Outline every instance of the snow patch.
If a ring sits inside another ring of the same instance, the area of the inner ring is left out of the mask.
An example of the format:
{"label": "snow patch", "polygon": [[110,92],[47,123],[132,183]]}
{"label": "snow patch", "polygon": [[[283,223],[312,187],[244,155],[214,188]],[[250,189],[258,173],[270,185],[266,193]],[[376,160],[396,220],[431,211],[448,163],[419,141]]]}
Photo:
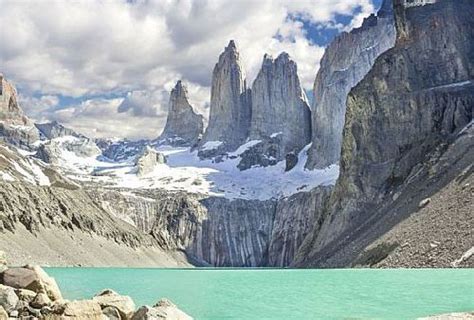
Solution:
{"label": "snow patch", "polygon": [[224,143],[220,141],[209,141],[205,143],[202,148],[203,151],[207,151],[216,149],[222,145]]}

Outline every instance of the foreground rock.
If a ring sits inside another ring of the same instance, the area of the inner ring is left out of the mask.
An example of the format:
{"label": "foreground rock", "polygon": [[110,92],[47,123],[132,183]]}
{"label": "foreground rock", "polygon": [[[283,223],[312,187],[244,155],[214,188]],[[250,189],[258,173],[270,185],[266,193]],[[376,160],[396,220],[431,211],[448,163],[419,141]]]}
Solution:
{"label": "foreground rock", "polygon": [[165,127],[162,134],[158,139],[160,143],[176,146],[191,146],[195,144],[203,133],[203,116],[196,113],[188,100],[188,95],[186,87],[181,83],[183,82],[179,81],[171,92],[167,120]]}
{"label": "foreground rock", "polygon": [[133,300],[127,296],[122,296],[110,289],[104,290],[89,300],[68,301],[63,299],[54,279],[46,274],[40,266],[28,266],[21,268],[8,268],[1,274],[0,283],[0,319],[33,319],[56,320],[149,320],[157,319],[178,320],[188,320],[192,319],[189,315],[178,309],[173,303],[166,299],[162,299],[152,307],[144,306],[136,310]]}

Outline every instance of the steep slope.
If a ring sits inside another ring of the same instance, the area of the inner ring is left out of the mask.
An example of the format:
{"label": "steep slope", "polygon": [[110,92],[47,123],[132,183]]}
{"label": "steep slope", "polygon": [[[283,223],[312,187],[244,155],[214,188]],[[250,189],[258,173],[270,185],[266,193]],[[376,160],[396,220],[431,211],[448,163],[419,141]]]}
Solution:
{"label": "steep slope", "polygon": [[192,146],[197,142],[203,132],[203,116],[196,113],[188,101],[187,90],[180,80],[171,92],[170,98],[169,109],[166,124],[163,132],[158,139],[161,143],[180,146]]}
{"label": "steep slope", "polygon": [[410,216],[420,201],[443,188],[472,165],[472,138],[464,143],[457,143],[460,133],[472,120],[474,101],[474,3],[468,0],[442,0],[432,4],[405,7],[403,0],[397,0],[394,4],[398,37],[395,47],[380,56],[367,76],[351,91],[348,100],[341,157],[341,173],[330,200],[323,226],[316,225],[311,236],[307,238],[298,258],[297,265],[326,266],[340,266],[350,264],[362,249],[402,220]]}
{"label": "steep slope", "polygon": [[[234,151],[239,145],[243,144],[248,136],[251,114],[251,102],[249,90],[246,86],[244,75],[240,62],[239,53],[233,40],[232,39],[220,57],[213,71],[212,80],[210,110],[209,123],[201,142],[202,155],[207,156],[205,151],[217,149],[223,151]],[[210,148],[210,146],[218,146],[218,148]]]}
{"label": "steep slope", "polygon": [[306,167],[310,169],[326,167],[339,161],[346,106],[346,99],[349,92],[369,71],[378,56],[394,45],[395,39],[395,32],[392,5],[392,0],[385,0],[377,15],[372,15],[365,19],[362,26],[348,33],[344,32],[335,39],[327,48],[321,61],[321,65],[316,77],[313,90],[312,123],[312,145]]}
{"label": "steep slope", "polygon": [[15,87],[7,81],[0,72],[0,139],[5,142],[28,149],[31,149],[34,143],[39,140],[39,135],[38,131],[34,125],[25,115],[18,102],[18,97]]}
{"label": "steep slope", "polygon": [[283,156],[289,152],[293,152],[297,153],[310,142],[311,134],[311,125],[310,121],[311,115],[307,99],[299,81],[296,63],[291,59],[287,53],[282,53],[275,59],[268,55],[264,56],[262,66],[252,86],[252,114],[249,139],[254,140],[264,140],[276,135],[281,135],[281,143],[279,147]]}

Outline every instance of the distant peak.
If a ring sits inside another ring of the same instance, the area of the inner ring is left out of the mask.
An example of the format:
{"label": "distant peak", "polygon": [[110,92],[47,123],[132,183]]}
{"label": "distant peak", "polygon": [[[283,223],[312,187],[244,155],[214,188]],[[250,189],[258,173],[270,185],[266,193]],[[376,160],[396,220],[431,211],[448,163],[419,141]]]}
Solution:
{"label": "distant peak", "polygon": [[227,48],[232,48],[236,49],[236,45],[234,41],[235,40],[230,40],[228,45]]}

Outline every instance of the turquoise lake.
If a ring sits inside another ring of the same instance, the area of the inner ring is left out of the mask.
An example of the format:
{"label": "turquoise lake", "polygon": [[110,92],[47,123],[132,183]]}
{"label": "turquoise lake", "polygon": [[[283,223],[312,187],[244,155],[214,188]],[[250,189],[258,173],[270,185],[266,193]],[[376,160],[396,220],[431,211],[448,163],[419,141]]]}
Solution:
{"label": "turquoise lake", "polygon": [[66,299],[90,298],[104,288],[111,288],[122,294],[131,296],[137,305],[153,304],[162,297],[170,298],[181,309],[198,320],[209,319],[395,319],[415,319],[419,317],[450,312],[474,311],[474,269],[403,269],[381,270],[365,269],[321,270],[269,269],[145,269],[123,268],[46,268],[47,272],[56,278]]}

